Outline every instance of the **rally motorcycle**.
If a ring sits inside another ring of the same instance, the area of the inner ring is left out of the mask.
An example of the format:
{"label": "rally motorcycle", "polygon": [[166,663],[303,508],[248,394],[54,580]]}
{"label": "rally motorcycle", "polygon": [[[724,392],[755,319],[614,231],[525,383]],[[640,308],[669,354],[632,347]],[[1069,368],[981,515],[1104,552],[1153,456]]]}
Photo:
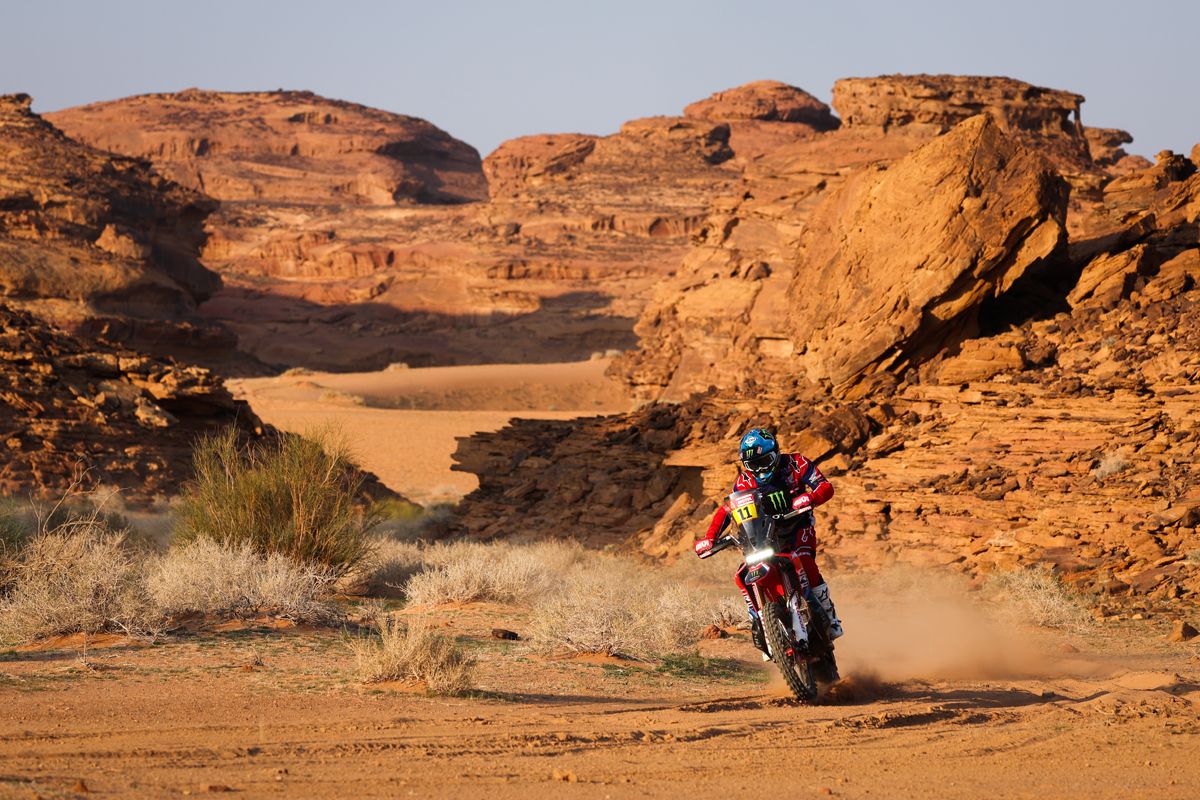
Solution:
{"label": "rally motorcycle", "polygon": [[812,511],[786,511],[783,492],[770,492],[756,488],[730,494],[725,502],[734,525],[731,533],[720,537],[702,559],[734,546],[741,546],[746,570],[744,582],[756,601],[768,653],[797,699],[806,703],[816,701],[819,685],[834,683],[839,678],[832,644],[827,637],[824,613],[813,596],[805,572],[797,569],[779,543],[778,528],[781,522]]}

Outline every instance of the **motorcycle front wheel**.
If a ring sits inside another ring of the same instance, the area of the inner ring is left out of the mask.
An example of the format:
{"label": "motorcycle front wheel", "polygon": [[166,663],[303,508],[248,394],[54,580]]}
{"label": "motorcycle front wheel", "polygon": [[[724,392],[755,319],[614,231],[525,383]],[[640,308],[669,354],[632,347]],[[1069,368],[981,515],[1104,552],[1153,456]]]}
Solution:
{"label": "motorcycle front wheel", "polygon": [[788,622],[790,615],[781,603],[765,603],[762,614],[764,632],[770,646],[772,657],[783,676],[789,688],[799,701],[809,703],[816,701],[818,690],[816,680],[807,658],[807,651],[796,644]]}

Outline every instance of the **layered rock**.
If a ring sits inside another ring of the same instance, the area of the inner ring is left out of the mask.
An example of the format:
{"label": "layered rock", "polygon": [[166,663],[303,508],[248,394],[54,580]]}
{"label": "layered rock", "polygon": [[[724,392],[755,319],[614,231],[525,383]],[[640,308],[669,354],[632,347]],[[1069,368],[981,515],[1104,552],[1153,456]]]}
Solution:
{"label": "layered rock", "polygon": [[145,162],[104,153],[70,139],[31,110],[27,95],[0,96],[0,295],[72,329],[103,328],[130,341],[159,344],[168,349],[186,345],[188,338],[199,339],[207,349],[230,347],[234,342],[227,332],[204,325],[194,313],[198,304],[220,289],[220,279],[197,259],[205,237],[203,223],[216,206],[209,198],[160,177]]}
{"label": "layered rock", "polygon": [[979,307],[985,300],[1002,295],[1028,272],[1047,263],[1064,245],[1067,188],[1045,159],[1006,136],[989,115],[975,116],[884,170],[860,172],[815,212],[802,258],[803,268],[789,288],[789,335],[811,380],[829,380],[840,395],[873,373],[887,371],[897,376],[934,354],[976,333]]}
{"label": "layered rock", "polygon": [[[1022,275],[1054,254],[1063,243],[1066,187],[1041,156],[1010,139],[988,116],[977,116],[888,167],[859,168],[834,192],[829,187],[836,179],[800,172],[764,221],[762,210],[743,203],[705,229],[704,240],[685,263],[679,280],[666,288],[638,325],[643,348],[616,366],[642,397],[677,398],[711,385],[733,388],[750,375],[807,374],[811,381],[829,380],[842,391],[880,368],[899,375],[929,353],[973,333],[978,305],[1010,288]],[[911,140],[892,138],[891,142],[911,146]]]}
{"label": "layered rock", "polygon": [[1002,131],[1021,141],[1037,140],[1037,146],[1053,158],[1060,167],[1087,170],[1091,165],[1087,141],[1080,119],[1081,95],[1037,86],[1004,77],[941,75],[893,75],[873,78],[850,78],[836,81],[833,90],[833,106],[847,127],[873,127],[885,130],[915,126],[941,134],[964,120],[981,113],[991,115]]}
{"label": "layered rock", "polygon": [[174,493],[191,472],[191,449],[197,435],[232,424],[251,439],[269,433],[246,404],[233,398],[220,379],[207,370],[97,342],[85,342],[65,334],[28,313],[0,304],[0,438],[6,451],[0,471],[0,492],[10,495],[58,496],[80,480],[84,489],[100,484],[120,488],[125,499],[139,503]]}
{"label": "layered rock", "polygon": [[[727,190],[735,180],[726,124],[680,117],[634,120],[610,137],[536,137],[507,144],[488,160],[496,202],[436,205],[406,201],[451,198],[433,195],[454,188],[454,199],[485,199],[483,171],[469,147],[446,136],[427,123],[300,93],[230,94],[191,92],[129,99],[61,112],[54,118],[86,141],[146,156],[166,173],[192,180],[226,203],[210,221],[204,261],[224,275],[227,286],[203,311],[238,333],[243,347],[270,365],[369,370],[399,361],[413,364],[567,360],[634,344],[630,329],[648,289],[677,263],[711,196]],[[397,191],[406,175],[424,180],[419,191]],[[363,179],[387,184],[387,192],[358,191]]]}
{"label": "layered rock", "polygon": [[234,93],[191,89],[180,92],[139,96],[73,108],[47,115],[62,130],[99,148],[151,160],[162,175],[224,201],[263,201],[293,204],[369,203],[453,203],[481,199],[487,195],[477,151],[426,121],[304,92],[283,91]]}
{"label": "layered rock", "polygon": [[[1080,98],[996,79],[970,90],[955,79],[927,98],[927,78],[914,89],[862,107],[877,109],[834,131],[796,139],[744,167],[738,193],[715,200],[675,278],[662,283],[638,325],[642,348],[614,368],[643,398],[675,400],[627,415],[577,423],[533,422],[460,442],[458,461],[481,476],[481,489],[461,507],[462,531],[481,536],[573,536],[589,542],[637,547],[656,557],[684,553],[734,476],[732,443],[745,428],[763,424],[779,430],[786,445],[817,459],[839,487],[835,502],[821,512],[824,558],[834,569],[902,561],[954,567],[981,578],[990,571],[1041,563],[1111,603],[1159,612],[1200,593],[1200,575],[1185,555],[1200,546],[1200,464],[1195,383],[1200,351],[1194,317],[1200,254],[1195,164],[1169,153],[1144,171],[1098,146],[1118,136],[1093,136],[1094,162],[1075,116]],[[1070,206],[1058,170],[1067,172],[1076,193]],[[983,96],[998,106],[970,108]]]}

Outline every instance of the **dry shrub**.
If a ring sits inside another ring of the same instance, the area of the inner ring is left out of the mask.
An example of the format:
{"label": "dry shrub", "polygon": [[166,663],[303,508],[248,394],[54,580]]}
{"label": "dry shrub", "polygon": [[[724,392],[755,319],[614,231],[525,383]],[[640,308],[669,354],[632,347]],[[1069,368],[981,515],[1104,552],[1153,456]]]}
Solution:
{"label": "dry shrub", "polygon": [[408,580],[425,568],[425,547],[419,542],[409,541],[383,536],[375,539],[371,554],[363,564],[366,594],[375,597],[403,597],[403,589]]}
{"label": "dry shrub", "polygon": [[98,515],[62,521],[50,529],[44,528],[26,542],[11,570],[11,583],[6,596],[0,602],[0,640],[26,641],[54,635],[118,630],[130,633],[148,632],[151,614],[140,576],[140,557],[127,543],[124,532],[112,531]]}
{"label": "dry shrub", "polygon": [[713,610],[703,593],[682,584],[664,581],[651,568],[641,567],[613,558],[600,558],[586,570],[579,570],[543,588],[530,623],[532,637],[540,648],[643,658],[679,652],[695,644],[701,629],[712,620]]}
{"label": "dry shrub", "polygon": [[1042,566],[998,573],[990,577],[988,585],[1005,615],[1018,622],[1028,622],[1045,627],[1068,629],[1083,629],[1092,623],[1091,617],[1079,595],[1064,585],[1051,569]]}
{"label": "dry shrub", "polygon": [[418,617],[406,622],[396,616],[388,616],[381,621],[378,635],[349,640],[356,659],[358,677],[365,682],[394,681],[422,681],[430,692],[437,694],[461,694],[471,689],[474,660],[451,639],[434,632],[426,618]]}
{"label": "dry shrub", "polygon": [[585,558],[584,551],[576,543],[545,542],[525,545],[464,543],[431,546],[423,553],[427,570],[415,575],[404,585],[404,593],[412,604],[433,605],[457,602],[487,601],[502,603],[524,603],[544,592],[562,579],[563,575]]}
{"label": "dry shrub", "polygon": [[1129,465],[1128,461],[1122,452],[1113,452],[1106,455],[1092,471],[1093,478],[1101,480],[1125,470]]}
{"label": "dry shrub", "polygon": [[232,428],[200,440],[193,453],[195,479],[186,485],[178,507],[177,542],[184,544],[206,538],[234,548],[247,543],[258,553],[278,553],[301,563],[321,563],[342,574],[367,556],[370,530],[375,524],[374,516],[355,507],[363,485],[363,477],[355,468],[344,445],[336,443],[330,435],[318,434],[313,439],[287,434],[268,444],[240,448],[237,432]]}
{"label": "dry shrub", "polygon": [[167,616],[190,612],[220,615],[248,616],[267,613],[301,622],[322,623],[338,617],[336,608],[323,600],[336,577],[333,569],[322,565],[305,566],[277,553],[259,554],[247,543],[226,546],[207,539],[199,539],[188,544],[174,548],[151,564],[146,579],[148,594],[159,611]]}

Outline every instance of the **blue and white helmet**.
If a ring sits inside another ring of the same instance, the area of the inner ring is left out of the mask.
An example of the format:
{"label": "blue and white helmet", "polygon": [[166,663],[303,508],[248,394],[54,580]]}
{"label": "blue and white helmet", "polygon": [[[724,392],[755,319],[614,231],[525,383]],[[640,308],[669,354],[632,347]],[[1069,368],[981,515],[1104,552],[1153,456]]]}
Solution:
{"label": "blue and white helmet", "polygon": [[778,442],[772,433],[762,428],[755,428],[746,433],[741,440],[739,451],[741,464],[749,472],[760,482],[768,481],[773,475],[779,463],[780,457]]}

